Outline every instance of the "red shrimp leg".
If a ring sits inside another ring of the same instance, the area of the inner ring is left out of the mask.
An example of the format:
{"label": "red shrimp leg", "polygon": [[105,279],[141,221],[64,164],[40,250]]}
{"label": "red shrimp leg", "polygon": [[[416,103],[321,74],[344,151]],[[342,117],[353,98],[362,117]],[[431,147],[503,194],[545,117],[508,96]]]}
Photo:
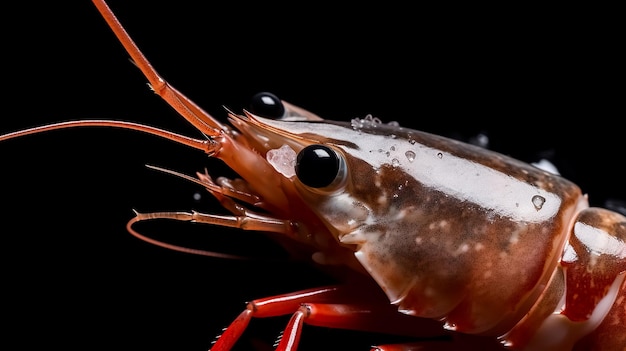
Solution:
{"label": "red shrimp leg", "polygon": [[358,291],[342,286],[317,288],[255,300],[249,303],[246,308],[225,330],[212,347],[210,351],[226,351],[231,349],[242,334],[252,318],[265,318],[293,314],[275,351],[296,351],[304,324],[334,328],[376,332],[400,335],[412,335],[424,337],[442,336],[441,323],[433,321],[425,321],[399,313],[394,305],[377,300],[376,294],[363,297],[363,291]]}
{"label": "red shrimp leg", "polygon": [[308,301],[314,301],[332,298],[338,295],[341,289],[338,287],[322,287],[281,295],[259,299],[253,301],[247,304],[246,308],[225,330],[210,350],[213,351],[225,351],[230,350],[244,331],[252,317],[263,318],[279,316],[291,314],[299,309],[302,304]]}
{"label": "red shrimp leg", "polygon": [[[457,350],[460,345],[446,338],[440,324],[434,321],[420,319],[399,313],[394,305],[372,304],[366,302],[337,304],[331,303],[307,303],[301,305],[293,315],[283,333],[276,351],[296,351],[304,324],[323,327],[364,331],[409,336],[414,336],[418,338],[437,338],[442,340],[434,341],[420,341],[415,343],[388,345],[373,348],[372,350],[386,351],[407,350],[439,351],[448,350],[445,346],[449,346],[451,350]],[[493,350],[489,348],[485,348],[486,351]]]}

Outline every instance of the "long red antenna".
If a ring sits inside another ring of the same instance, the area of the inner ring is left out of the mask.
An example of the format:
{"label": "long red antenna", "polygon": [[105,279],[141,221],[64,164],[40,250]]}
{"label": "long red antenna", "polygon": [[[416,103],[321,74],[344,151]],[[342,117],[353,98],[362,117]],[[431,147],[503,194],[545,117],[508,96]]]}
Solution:
{"label": "long red antenna", "polygon": [[205,151],[207,154],[211,154],[219,150],[219,144],[211,139],[207,140],[196,139],[161,129],[149,126],[131,122],[108,120],[79,120],[77,121],[70,121],[51,124],[13,132],[4,135],[0,135],[0,141],[6,140],[47,131],[77,127],[87,127],[91,126],[108,127],[113,127],[134,130],[162,137],[172,141]]}
{"label": "long red antenna", "polygon": [[167,83],[156,71],[128,34],[107,4],[102,0],[94,0],[93,2],[128,53],[136,65],[143,73],[148,80],[150,85],[154,92],[160,96],[183,117],[200,131],[205,134],[211,136],[217,136],[220,130],[225,130],[224,126],[184,95]]}

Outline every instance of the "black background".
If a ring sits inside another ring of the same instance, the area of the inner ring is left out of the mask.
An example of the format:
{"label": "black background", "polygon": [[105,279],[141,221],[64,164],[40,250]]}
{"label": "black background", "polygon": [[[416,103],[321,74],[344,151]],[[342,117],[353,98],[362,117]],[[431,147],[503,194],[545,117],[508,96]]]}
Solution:
{"label": "black background", "polygon": [[[475,17],[482,9],[445,9],[357,8],[345,13],[334,7],[273,8],[266,4],[199,4],[189,1],[151,3],[112,1],[111,5],[145,54],[165,79],[218,118],[224,119],[223,105],[239,112],[255,92],[266,90],[329,119],[346,120],[371,114],[385,121],[396,120],[404,126],[466,139],[482,132],[489,136],[492,149],[529,161],[548,151],[563,173],[589,193],[591,204],[602,206],[607,198],[626,200],[622,171],[624,159],[623,123],[623,61],[611,22],[584,10],[576,16],[532,10],[520,18],[508,11]],[[128,235],[124,227],[134,208],[141,211],[198,209],[207,212],[220,210],[208,196],[195,201],[196,185],[144,168],[149,163],[191,174],[208,166],[211,171],[221,166],[198,152],[155,137],[122,130],[87,128],[52,132],[1,143],[3,280],[5,332],[26,349],[45,346],[71,349],[206,350],[213,337],[237,315],[251,299],[323,284],[329,280],[305,266],[258,261],[252,263],[191,256],[154,247]],[[90,2],[39,2],[7,6],[4,24],[3,112],[0,133],[59,121],[86,118],[126,119],[197,136],[194,131],[145,85],[145,81]],[[215,247],[270,256],[277,250],[257,233],[243,233],[180,223],[146,230],[149,234],[163,230],[173,236],[196,232],[216,238]],[[327,344],[363,350],[382,339],[376,336],[306,327],[301,350],[318,349]],[[248,350],[253,339],[271,343],[287,319],[255,321],[238,349]]]}

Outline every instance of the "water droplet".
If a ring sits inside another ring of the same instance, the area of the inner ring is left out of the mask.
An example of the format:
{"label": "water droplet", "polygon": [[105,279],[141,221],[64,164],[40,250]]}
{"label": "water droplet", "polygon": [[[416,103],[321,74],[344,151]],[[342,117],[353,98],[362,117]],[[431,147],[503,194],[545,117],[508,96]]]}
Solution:
{"label": "water droplet", "polygon": [[439,152],[437,155],[438,158],[441,159],[442,159],[443,155],[443,153]]}
{"label": "water droplet", "polygon": [[413,162],[415,158],[416,155],[415,152],[411,151],[407,151],[406,150],[405,155],[409,161],[409,162]]}
{"label": "water droplet", "polygon": [[545,198],[539,195],[534,195],[531,200],[536,210],[540,210],[544,204],[546,200]]}
{"label": "water droplet", "polygon": [[364,120],[355,118],[351,120],[351,123],[353,130],[357,131],[360,135],[361,133],[363,128],[365,127]]}
{"label": "water droplet", "polygon": [[488,148],[489,146],[489,137],[484,133],[480,133],[475,136],[469,140],[470,144],[473,144],[484,148]]}
{"label": "water droplet", "polygon": [[392,166],[395,167],[399,166],[400,165],[400,161],[396,158],[393,158],[392,161]]}
{"label": "water droplet", "polygon": [[395,146],[391,146],[390,149],[392,152],[396,150]]}

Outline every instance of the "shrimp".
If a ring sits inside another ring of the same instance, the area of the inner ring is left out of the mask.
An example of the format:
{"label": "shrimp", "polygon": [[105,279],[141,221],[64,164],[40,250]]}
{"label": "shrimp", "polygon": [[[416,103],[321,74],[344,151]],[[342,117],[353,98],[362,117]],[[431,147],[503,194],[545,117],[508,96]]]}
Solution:
{"label": "shrimp", "polygon": [[[38,184],[48,187],[56,188],[56,192],[51,193],[58,198],[63,195],[64,191],[61,187],[78,186],[78,184],[82,184],[81,188],[83,189],[106,186],[108,178],[114,179],[113,184],[120,184],[124,182],[121,178],[127,179],[128,174],[125,171],[124,174],[118,174],[109,170],[104,170],[97,166],[86,166],[91,168],[84,169],[79,173],[81,177],[77,179],[73,178],[71,182],[61,179],[51,178],[50,171],[53,167],[56,168],[75,167],[68,161],[59,161],[60,155],[53,154],[44,156],[48,160],[43,162],[51,162],[49,163],[43,163],[48,165],[47,167],[43,166],[32,171],[33,175],[30,182],[30,186],[39,188]],[[115,219],[111,219],[109,215],[111,210],[105,205],[107,202],[120,201],[127,201],[130,192],[134,191],[132,186],[126,185],[124,188],[116,189],[114,194],[108,194],[109,201],[104,201],[108,198],[100,199],[91,197],[89,192],[83,191],[85,198],[80,200],[81,204],[90,203],[95,203],[99,205],[92,211],[88,211],[80,217],[76,213],[77,209],[71,208],[66,210],[63,216],[71,216],[75,221],[72,225],[85,225],[89,223],[107,223],[106,225],[110,230],[114,230],[114,225],[109,223],[115,222]],[[149,150],[141,147],[141,141],[140,141],[133,145],[129,141],[126,145],[126,149],[132,149],[131,155],[124,164],[128,165],[132,168],[131,164],[138,164],[138,166],[142,166],[145,162],[140,159],[138,160],[139,157],[143,158],[148,154],[153,153],[162,154],[167,154],[171,148],[171,144],[168,144],[160,149]],[[83,140],[79,145],[87,145],[92,157],[101,158],[105,158],[112,153],[118,154],[126,152],[119,150],[112,151],[111,148],[115,146],[112,138],[105,138],[98,142]],[[32,220],[39,217],[46,214],[44,213],[50,209],[45,207],[33,209],[33,206],[17,206],[23,210],[27,209],[30,214],[25,220]],[[132,208],[136,208],[143,210],[157,207],[148,203],[139,206],[135,203],[130,204],[119,203],[115,205],[120,207],[122,211]],[[148,186],[150,194],[140,194],[145,195],[150,199],[154,199],[156,194],[161,194],[164,190],[161,189],[160,182],[155,181],[155,183]],[[222,283],[228,279],[227,274],[221,275],[214,270],[211,274],[212,275],[211,280],[218,283],[220,285],[220,289],[227,289],[229,288]],[[21,150],[27,147],[32,140],[29,138],[27,139],[10,141],[13,143],[21,143],[19,144],[11,144],[11,150],[14,147]],[[291,280],[293,275],[283,271],[278,271],[289,276],[281,276],[277,277],[275,273],[264,278],[268,279],[275,278],[272,280]],[[43,137],[50,139],[43,139],[49,142],[42,142],[42,145],[55,143],[59,134],[52,135]],[[141,178],[148,177],[156,177],[148,170],[139,170],[136,172],[141,172]],[[86,231],[79,237],[74,237],[73,240],[86,240],[86,237],[93,235]],[[131,240],[122,239],[123,245],[129,244],[136,249],[138,245],[132,244]],[[189,166],[179,166],[179,163],[172,162],[173,164],[171,168],[178,169]],[[47,217],[47,216],[40,220],[53,223],[53,217]],[[205,159],[197,163],[184,160],[188,163],[193,163],[193,168],[197,168],[197,165],[201,162],[206,163]],[[137,137],[135,134],[129,135],[126,133],[124,135],[137,141]],[[216,166],[212,165],[208,167],[209,173],[213,174],[215,167]],[[215,300],[219,300],[219,297],[212,297],[208,303],[215,304]],[[101,179],[97,182],[94,182],[93,179],[95,173],[100,173],[97,179]],[[187,186],[178,182],[174,183],[169,183],[173,186],[185,186]],[[246,287],[256,285],[250,281],[248,284],[243,284],[241,285]],[[64,186],[57,185],[56,181],[66,182]],[[193,262],[198,265],[202,265],[201,261],[194,260]],[[250,275],[242,272],[239,276],[245,277]],[[311,328],[305,329],[303,336],[304,337]],[[250,298],[248,297],[238,299],[240,302]],[[60,166],[55,164],[53,160],[57,162],[63,162]],[[118,216],[128,216],[126,211]],[[63,235],[57,234],[53,236],[57,239]],[[83,133],[95,133],[95,132],[83,130]],[[211,311],[207,311],[204,315],[212,315]],[[144,140],[149,138],[141,136],[139,140]],[[187,153],[188,150],[182,148],[181,152]],[[71,207],[80,207],[84,205],[77,204]],[[167,206],[177,210],[178,208],[172,205]],[[69,135],[73,131],[68,131],[63,135]],[[276,294],[276,291],[271,291],[268,295]],[[302,348],[306,347],[306,342],[302,342]],[[102,173],[99,172],[105,172],[106,177],[102,178]],[[137,176],[136,183],[140,182],[139,176]],[[73,150],[77,146],[76,144],[71,146]],[[110,243],[108,244],[112,247],[117,245]],[[109,257],[102,257],[103,261],[108,258],[109,259]],[[226,321],[221,319],[220,323],[224,323]],[[186,256],[181,256],[175,255],[177,258]],[[138,275],[142,272],[140,271],[135,274]],[[151,274],[158,277],[156,273]],[[61,149],[61,151],[68,151],[64,149]],[[271,267],[276,269],[281,267]],[[239,305],[234,305],[238,309]],[[154,210],[159,210],[159,208],[155,208]],[[162,179],[157,176],[158,180]],[[401,125],[405,125],[403,121]],[[183,258],[183,260],[187,260],[187,258]],[[153,254],[154,251],[149,251]],[[53,174],[52,177],[56,177]],[[100,196],[104,196],[101,193]],[[193,260],[190,257],[189,260]],[[41,243],[37,245],[42,245]]]}

